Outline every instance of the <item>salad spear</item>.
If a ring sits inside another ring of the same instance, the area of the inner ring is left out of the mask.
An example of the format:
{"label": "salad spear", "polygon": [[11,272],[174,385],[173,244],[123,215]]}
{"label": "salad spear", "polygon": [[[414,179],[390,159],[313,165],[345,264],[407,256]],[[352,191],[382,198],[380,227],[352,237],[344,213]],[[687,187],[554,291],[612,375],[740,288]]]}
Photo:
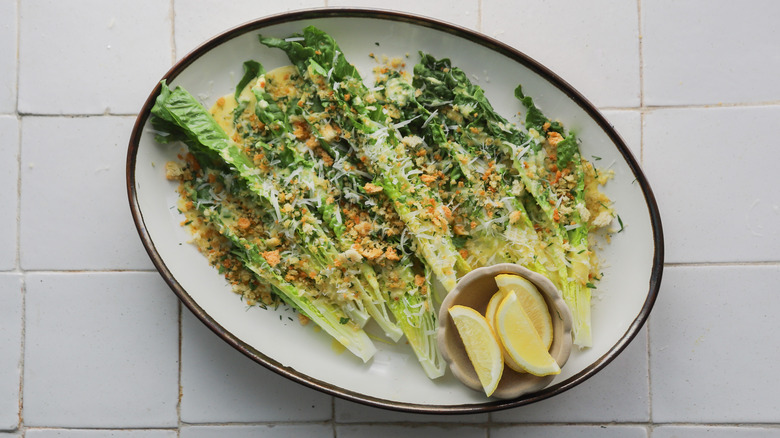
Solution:
{"label": "salad spear", "polygon": [[187,218],[192,231],[203,239],[209,247],[201,249],[210,252],[222,244],[212,234],[218,234],[227,244],[230,253],[243,262],[244,267],[264,283],[270,285],[280,298],[316,324],[356,356],[366,362],[375,354],[376,348],[368,336],[345,308],[322,292],[314,280],[308,276],[293,275],[294,270],[289,266],[290,258],[270,257],[268,253],[277,254],[283,252],[297,255],[301,260],[294,265],[297,269],[306,263],[314,268],[318,266],[316,259],[311,258],[294,242],[283,239],[284,234],[272,213],[250,201],[251,195],[244,185],[233,177],[229,169],[204,154],[198,158],[189,159],[185,169],[175,169],[174,176],[181,181],[179,191],[183,195],[180,208]]}
{"label": "salad spear", "polygon": [[298,35],[285,39],[260,37],[261,42],[268,46],[283,49],[301,73],[318,87],[317,96],[324,105],[333,105],[339,109],[341,128],[349,132],[353,145],[375,180],[365,187],[369,193],[383,191],[393,202],[396,210],[415,239],[417,251],[421,258],[431,269],[446,291],[453,289],[459,276],[470,271],[470,267],[454,246],[446,212],[437,193],[431,191],[419,178],[419,171],[407,155],[396,126],[388,124],[382,110],[365,101],[369,93],[358,72],[346,59],[335,41],[327,34],[312,26],[305,28],[302,36]]}
{"label": "salad spear", "polygon": [[[313,150],[304,141],[298,107],[285,104],[288,97],[276,99],[266,90],[272,78],[260,69],[256,78],[246,81],[246,87],[240,95],[234,118],[238,126],[249,125],[250,129],[241,129],[244,146],[245,150],[256,157],[255,163],[260,171],[259,176],[267,181],[274,181],[277,186],[291,188],[306,195],[306,205],[319,213],[324,225],[332,231],[334,241],[340,251],[356,261],[360,261],[364,257],[351,239],[344,233],[345,227],[339,205],[334,200],[340,189],[314,169],[316,161],[310,159]],[[364,282],[356,283],[362,287],[361,293],[365,295],[364,304],[368,312],[388,337],[396,341],[403,335],[402,331],[390,318],[387,312],[386,297],[381,293],[376,273],[368,263],[354,263],[359,276]],[[253,121],[258,121],[259,130],[250,127]],[[280,81],[279,76],[290,75],[285,70],[274,78]],[[287,89],[294,89],[293,85],[287,84]],[[256,73],[248,69],[249,74]]]}

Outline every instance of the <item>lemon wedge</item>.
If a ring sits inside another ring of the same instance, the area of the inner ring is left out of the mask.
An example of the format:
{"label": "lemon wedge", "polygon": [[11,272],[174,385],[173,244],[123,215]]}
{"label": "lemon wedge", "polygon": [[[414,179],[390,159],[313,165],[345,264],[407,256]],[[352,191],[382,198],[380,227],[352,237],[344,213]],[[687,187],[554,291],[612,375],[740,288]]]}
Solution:
{"label": "lemon wedge", "polygon": [[505,297],[507,293],[511,292],[515,293],[523,309],[532,322],[546,349],[549,350],[553,339],[553,328],[551,316],[546,301],[538,289],[532,282],[521,276],[512,274],[499,274],[494,278],[499,289],[498,294]]}
{"label": "lemon wedge", "polygon": [[[495,322],[495,317],[498,307],[502,301],[510,291],[506,289],[499,289],[491,298],[488,303],[485,316],[489,324],[495,333],[497,333],[497,328]],[[510,355],[506,351],[500,341],[499,343],[505,363],[505,365],[517,372],[524,373],[524,369],[512,359]]]}
{"label": "lemon wedge", "polygon": [[503,372],[504,362],[501,349],[497,337],[485,318],[480,313],[473,309],[462,305],[455,305],[448,309],[463,342],[468,356],[475,370],[486,395],[490,397],[497,387]]}
{"label": "lemon wedge", "polygon": [[537,376],[560,374],[561,370],[554,358],[549,354],[548,349],[535,329],[532,321],[523,308],[516,293],[508,293],[499,305],[496,314],[495,321],[498,337],[509,357],[517,363],[524,371]]}
{"label": "lemon wedge", "polygon": [[506,289],[499,289],[491,298],[488,303],[485,314],[486,318],[491,325],[495,330],[494,324],[495,315],[499,305],[503,299],[506,295],[507,291]]}

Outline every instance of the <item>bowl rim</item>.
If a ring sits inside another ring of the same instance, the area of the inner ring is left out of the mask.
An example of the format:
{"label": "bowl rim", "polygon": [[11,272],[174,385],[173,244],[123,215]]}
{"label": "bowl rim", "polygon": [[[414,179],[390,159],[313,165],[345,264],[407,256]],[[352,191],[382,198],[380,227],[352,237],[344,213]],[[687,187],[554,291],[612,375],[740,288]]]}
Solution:
{"label": "bowl rim", "polygon": [[[457,284],[442,300],[438,315],[437,343],[444,358],[453,374],[468,387],[478,391],[483,390],[478,382],[473,380],[475,376],[467,358],[463,358],[463,354],[454,355],[451,342],[458,337],[457,330],[449,313],[449,309],[454,305],[462,304],[461,296],[468,292],[473,284],[483,282],[485,277],[495,278],[503,273],[522,277],[534,285],[542,296],[547,305],[550,315],[554,310],[559,316],[560,322],[554,336],[558,341],[554,341],[550,348],[551,353],[562,369],[570,357],[573,346],[573,317],[560,291],[548,277],[517,264],[511,263],[500,263],[474,269],[459,279]],[[527,374],[515,377],[526,381],[524,387],[511,389],[500,383],[492,396],[499,399],[512,399],[543,390],[553,381],[555,375],[537,376]],[[491,290],[498,291],[499,287],[495,282]],[[463,360],[460,362],[453,356],[460,356]],[[505,364],[504,372],[511,371]],[[558,353],[552,352],[558,344]],[[474,309],[479,312],[482,307]],[[490,297],[484,297],[489,301]]]}
{"label": "bowl rim", "polygon": [[[164,280],[185,306],[219,337],[246,356],[270,370],[291,380],[333,396],[370,406],[409,413],[438,414],[467,414],[491,412],[534,403],[561,393],[578,385],[594,375],[618,356],[634,338],[646,322],[657,298],[663,273],[664,248],[662,224],[656,200],[648,181],[631,152],[621,137],[591,102],[553,71],[519,50],[477,31],[431,17],[385,9],[349,7],[339,8],[327,7],[295,10],[266,16],[243,23],[214,36],[192,50],[175,63],[160,79],[147,98],[132,128],[126,159],[126,189],[132,218],[143,245],[153,264]],[[303,374],[274,360],[239,339],[224,328],[198,305],[174,277],[157,250],[146,227],[138,198],[135,174],[137,154],[143,129],[150,115],[150,111],[161,88],[160,81],[174,79],[196,60],[218,45],[249,32],[273,25],[314,18],[366,18],[408,23],[455,35],[503,55],[531,70],[565,94],[576,104],[599,126],[615,145],[634,175],[647,205],[652,232],[654,248],[647,295],[641,309],[626,331],[606,353],[580,372],[565,381],[549,386],[538,392],[507,400],[490,400],[484,403],[453,405],[428,405],[387,400],[345,389]]]}

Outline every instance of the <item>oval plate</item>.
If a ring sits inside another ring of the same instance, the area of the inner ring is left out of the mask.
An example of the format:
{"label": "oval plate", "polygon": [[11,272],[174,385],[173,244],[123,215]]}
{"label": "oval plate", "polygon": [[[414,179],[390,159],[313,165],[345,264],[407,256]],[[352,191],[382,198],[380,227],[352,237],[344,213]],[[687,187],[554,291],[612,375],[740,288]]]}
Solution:
{"label": "oval plate", "polygon": [[650,313],[660,285],[663,261],[663,242],[660,218],[652,192],[636,161],[622,139],[590,102],[555,74],[521,52],[482,34],[435,20],[397,12],[356,9],[318,9],[281,14],[246,23],[214,37],[180,60],[164,77],[172,86],[182,85],[208,107],[219,97],[232,92],[242,73],[242,62],[254,58],[268,70],[290,63],[281,51],[269,49],[258,43],[258,34],[286,37],[312,24],[331,34],[366,79],[377,64],[368,54],[407,57],[408,69],[418,60],[418,50],[440,57],[448,57],[482,86],[497,111],[513,121],[522,108],[512,93],[518,83],[550,117],[559,119],[581,137],[583,158],[602,157],[596,165],[609,165],[616,175],[603,189],[613,201],[625,227],[601,252],[605,277],[595,292],[592,319],[594,345],[589,349],[574,351],[562,373],[543,390],[511,400],[490,400],[461,384],[450,374],[434,381],[428,379],[407,346],[378,343],[379,352],[368,364],[334,347],[328,336],[310,326],[301,326],[292,312],[248,308],[191,244],[177,211],[175,185],[164,177],[165,162],[176,159],[178,148],[156,144],[149,122],[150,110],[161,86],[154,86],[133,128],[127,156],[127,189],[133,218],[142,241],[156,268],[179,298],[196,316],[228,343],[262,365],[290,379],[332,395],[378,407],[417,413],[475,413],[507,408],[542,400],[575,386],[599,371],[622,351],[641,328]]}

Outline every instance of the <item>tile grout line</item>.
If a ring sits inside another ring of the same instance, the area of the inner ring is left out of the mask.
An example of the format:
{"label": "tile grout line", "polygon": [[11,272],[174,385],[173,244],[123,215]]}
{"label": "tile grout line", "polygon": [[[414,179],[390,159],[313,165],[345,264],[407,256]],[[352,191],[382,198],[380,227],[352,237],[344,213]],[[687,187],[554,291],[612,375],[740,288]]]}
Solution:
{"label": "tile grout line", "polygon": [[178,337],[178,359],[177,382],[177,402],[176,407],[177,419],[176,436],[179,437],[181,433],[182,423],[181,411],[183,394],[182,377],[182,366],[183,322],[183,306],[180,299],[177,303],[177,315]]}
{"label": "tile grout line", "polygon": [[13,114],[20,118],[25,117],[50,118],[81,119],[105,117],[112,118],[136,118],[139,113],[115,113],[106,112],[102,113],[17,113]]}
{"label": "tile grout line", "polygon": [[170,0],[169,7],[169,14],[171,29],[170,39],[171,53],[171,63],[175,65],[176,59],[176,51],[175,28],[175,0]]}
{"label": "tile grout line", "polygon": [[637,0],[637,19],[638,39],[637,44],[639,59],[639,100],[640,98],[639,107],[641,109],[645,109],[644,86],[644,68],[643,45],[642,11],[641,0]]}
{"label": "tile grout line", "polygon": [[19,359],[19,373],[20,371],[19,382],[18,409],[18,418],[17,429],[23,434],[25,433],[24,418],[24,412],[23,414],[24,404],[23,392],[24,388],[24,362],[26,343],[26,283],[25,278],[22,274],[20,284],[22,297],[21,304],[22,308],[21,313],[20,350]]}
{"label": "tile grout line", "polygon": [[482,20],[483,22],[483,0],[477,0],[477,31],[482,32],[483,25]]}
{"label": "tile grout line", "polygon": [[21,0],[16,0],[15,4],[16,6],[16,12],[15,16],[16,22],[16,54],[15,82],[16,92],[14,106],[14,113],[18,118],[20,113],[19,110],[19,99],[20,61],[20,52],[21,30]]}
{"label": "tile grout line", "polygon": [[[637,0],[637,27],[638,33],[637,46],[639,58],[639,93],[640,125],[639,129],[640,141],[640,154],[639,158],[640,166],[644,167],[645,145],[645,134],[644,132],[646,111],[644,91],[644,63],[643,38],[642,0]],[[652,352],[651,343],[651,333],[649,317],[645,324],[646,329],[645,333],[646,351],[645,359],[647,368],[647,376],[646,380],[647,386],[647,425],[646,430],[647,436],[651,436],[653,428],[653,401],[652,382],[651,359]]]}
{"label": "tile grout line", "polygon": [[[177,438],[181,436],[182,424],[182,417],[181,413],[183,393],[182,380],[182,366],[183,334],[183,316],[182,303],[178,299],[177,306],[178,349],[177,356],[177,384],[176,407],[176,417],[177,423],[175,432]],[[171,62],[173,65],[176,61],[177,53],[175,33],[175,0],[170,0],[169,7],[170,29]]]}
{"label": "tile grout line", "polygon": [[777,260],[773,261],[750,261],[712,262],[664,262],[664,268],[687,267],[701,268],[712,267],[759,267],[764,266],[773,267],[780,266],[780,261]]}
{"label": "tile grout line", "polygon": [[637,9],[638,43],[639,67],[639,91],[640,129],[640,152],[639,157],[640,165],[644,166],[644,130],[645,116],[647,108],[645,105],[644,86],[644,67],[643,44],[643,37],[642,14],[641,0],[637,0]]}
{"label": "tile grout line", "polygon": [[336,422],[336,397],[331,395],[330,397],[331,409],[331,419],[330,421],[332,433],[332,438],[337,438],[338,434],[337,430],[338,430]]}
{"label": "tile grout line", "polygon": [[21,34],[21,0],[15,0],[16,12],[15,16],[16,32],[16,57],[15,80],[16,92],[14,106],[14,112],[17,122],[17,150],[16,163],[17,167],[16,210],[16,232],[15,241],[16,245],[15,258],[15,270],[19,275],[20,280],[21,308],[18,368],[19,372],[17,410],[17,429],[24,437],[26,429],[24,423],[24,381],[26,342],[26,277],[21,265],[21,226],[22,162],[22,118],[19,111],[20,56]]}
{"label": "tile grout line", "polygon": [[[773,101],[751,102],[696,104],[664,105],[646,105],[641,102],[639,107],[633,106],[624,107],[618,106],[594,106],[599,111],[639,111],[644,114],[655,111],[670,110],[696,110],[719,109],[757,108],[776,107],[780,107],[780,100]],[[17,111],[12,114],[0,114],[4,115],[22,117],[38,117],[45,118],[49,117],[74,118],[115,117],[119,118],[124,117],[137,117],[139,113],[120,113],[104,112],[100,113],[96,112],[92,113],[66,113],[68,112],[56,113],[22,112]],[[644,99],[640,90],[640,101]]]}
{"label": "tile grout line", "polygon": [[645,323],[646,330],[645,335],[647,353],[645,358],[646,362],[647,370],[648,400],[647,410],[648,416],[648,425],[649,431],[652,431],[654,426],[653,419],[653,400],[652,385],[651,358],[652,354],[651,343],[651,335],[650,320],[649,316],[648,319]]}
{"label": "tile grout line", "polygon": [[20,4],[21,0],[16,0],[16,62],[16,99],[14,111],[14,115],[17,120],[17,154],[16,158],[17,162],[17,182],[16,193],[17,197],[16,208],[16,244],[15,259],[14,263],[16,272],[23,274],[21,267],[21,201],[22,179],[22,117],[19,112],[18,108],[19,104],[19,70],[20,62],[19,62],[21,22],[20,13]]}
{"label": "tile grout line", "polygon": [[[491,425],[495,427],[504,428],[519,426],[571,426],[598,427],[607,425],[612,426],[626,426],[639,427],[648,426],[646,421],[612,421],[608,420],[598,421],[558,421],[500,421]],[[446,414],[442,420],[422,421],[407,420],[397,421],[392,420],[380,421],[355,421],[342,424],[353,426],[369,426],[378,425],[389,426],[396,425],[413,428],[424,426],[428,426],[448,428],[453,425],[477,428],[485,426],[486,422],[456,422],[448,421]],[[780,423],[774,422],[723,422],[670,421],[657,423],[656,426],[682,426],[733,427],[746,426],[780,429]],[[303,424],[317,424],[316,421],[269,421],[265,422],[214,422],[192,423],[191,424],[214,426],[239,425],[251,425],[270,426],[274,424],[294,425],[298,423]],[[510,409],[522,409],[523,405],[519,407]],[[435,415],[433,414],[419,414],[423,415]],[[525,406],[533,406],[533,403]]]}
{"label": "tile grout line", "polygon": [[[460,423],[445,420],[437,421],[388,421],[372,421],[343,423],[346,427],[355,426],[397,426],[410,429],[422,428],[427,426],[444,429],[463,427],[488,430],[492,427],[508,429],[519,426],[542,427],[579,427],[590,428],[613,427],[644,427],[651,430],[660,427],[734,428],[744,427],[771,430],[780,430],[780,423],[774,422],[728,422],[724,423],[712,422],[678,421],[654,423],[648,428],[648,423],[632,421],[607,421],[569,422],[560,421],[544,422],[499,422],[488,427],[487,423],[473,422]],[[113,432],[121,431],[132,432],[155,431],[176,431],[175,427],[118,427],[100,426],[96,427],[80,426],[47,425],[45,426],[33,426],[28,429],[55,431],[74,431]],[[256,426],[272,428],[278,426],[322,425],[321,421],[294,420],[284,421],[276,421],[271,420],[263,422],[208,422],[186,423],[189,427],[251,427]],[[0,435],[19,432],[2,430]],[[490,434],[485,437],[490,438]]]}
{"label": "tile grout line", "polygon": [[[664,262],[664,268],[686,268],[729,267],[776,267],[780,266],[780,260],[766,260],[762,261],[713,261],[697,262],[693,261],[687,262]],[[132,269],[96,268],[94,269],[29,269],[22,272],[18,271],[6,271],[8,272],[46,274],[117,274],[128,273],[132,274],[145,273],[159,274],[159,271],[153,268],[143,269],[145,268]]]}

